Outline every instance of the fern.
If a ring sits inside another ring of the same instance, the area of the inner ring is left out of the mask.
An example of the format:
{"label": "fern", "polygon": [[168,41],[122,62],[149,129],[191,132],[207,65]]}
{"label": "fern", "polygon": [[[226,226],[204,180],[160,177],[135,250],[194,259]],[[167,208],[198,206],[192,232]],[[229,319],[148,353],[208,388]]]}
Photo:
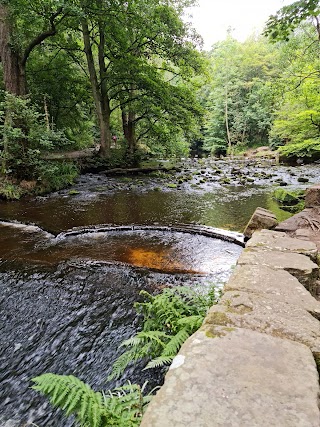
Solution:
{"label": "fern", "polygon": [[142,396],[143,390],[139,385],[129,385],[104,393],[93,391],[90,386],[73,376],[64,376],[48,373],[32,379],[35,384],[32,388],[49,397],[50,404],[63,410],[66,416],[75,415],[78,425],[82,427],[107,427],[111,426],[124,427],[135,427],[139,425],[146,405],[150,400],[150,396],[146,397]]}
{"label": "fern", "polygon": [[190,288],[179,287],[165,289],[159,294],[155,296],[145,291],[139,292],[146,300],[135,304],[136,311],[143,316],[143,323],[142,330],[132,337],[124,341],[120,347],[125,347],[126,351],[117,359],[113,366],[111,374],[108,379],[119,378],[125,369],[130,363],[146,359],[148,363],[144,369],[159,367],[170,364],[172,360],[179,350],[186,339],[200,327],[209,307],[216,302],[218,297],[215,289],[210,290],[207,294],[200,293]]}

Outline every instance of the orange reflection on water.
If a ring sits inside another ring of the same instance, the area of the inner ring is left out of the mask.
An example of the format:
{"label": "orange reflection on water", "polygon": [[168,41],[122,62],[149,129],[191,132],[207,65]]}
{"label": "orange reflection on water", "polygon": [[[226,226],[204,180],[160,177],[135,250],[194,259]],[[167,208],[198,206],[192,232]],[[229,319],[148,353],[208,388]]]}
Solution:
{"label": "orange reflection on water", "polygon": [[121,261],[125,262],[138,267],[145,267],[151,269],[153,269],[170,272],[176,272],[196,274],[203,274],[203,272],[191,270],[187,268],[184,264],[178,261],[173,259],[171,252],[160,248],[154,250],[149,248],[148,249],[141,247],[137,247],[135,248],[127,248],[127,251],[123,255]]}

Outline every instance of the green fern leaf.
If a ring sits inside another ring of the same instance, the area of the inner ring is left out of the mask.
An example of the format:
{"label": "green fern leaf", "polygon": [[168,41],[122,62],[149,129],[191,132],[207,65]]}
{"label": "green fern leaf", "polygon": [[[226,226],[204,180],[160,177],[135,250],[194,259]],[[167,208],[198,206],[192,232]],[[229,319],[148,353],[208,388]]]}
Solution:
{"label": "green fern leaf", "polygon": [[175,356],[161,356],[159,357],[154,359],[149,362],[144,369],[145,370],[149,369],[162,367],[162,366],[171,364],[171,363]]}

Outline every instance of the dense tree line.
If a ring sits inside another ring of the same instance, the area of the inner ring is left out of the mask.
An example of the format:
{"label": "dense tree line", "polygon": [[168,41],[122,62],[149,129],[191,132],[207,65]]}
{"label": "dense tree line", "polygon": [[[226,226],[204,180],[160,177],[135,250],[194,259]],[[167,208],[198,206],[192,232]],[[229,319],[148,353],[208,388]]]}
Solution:
{"label": "dense tree line", "polygon": [[43,184],[64,176],[50,187],[58,188],[69,182],[76,173],[72,166],[43,161],[43,152],[79,149],[100,144],[100,156],[106,164],[136,160],[139,154],[158,155],[186,154],[189,146],[203,145],[206,152],[220,155],[262,145],[269,145],[273,148],[287,144],[302,144],[306,147],[318,148],[320,127],[319,69],[320,37],[319,2],[314,0],[297,1],[279,10],[267,23],[264,35],[251,37],[243,43],[235,40],[230,31],[225,40],[215,44],[209,53],[200,53],[201,39],[182,18],[186,8],[193,4],[193,0],[55,0],[0,0],[0,174],[5,178],[34,180]]}
{"label": "dense tree line", "polygon": [[289,6],[284,7],[275,15],[270,17],[265,29],[264,35],[251,37],[243,43],[237,42],[230,32],[225,40],[214,45],[208,55],[210,66],[211,82],[203,86],[200,95],[207,112],[204,134],[204,148],[216,154],[230,153],[261,145],[270,145],[273,149],[286,144],[291,144],[294,152],[294,144],[302,144],[303,149],[299,151],[299,156],[304,154],[308,156],[311,146],[320,148],[320,95],[319,91],[320,61],[320,10],[318,1],[298,1]]}
{"label": "dense tree line", "polygon": [[[101,157],[111,159],[111,143],[120,142],[126,156],[134,157],[139,147],[163,154],[185,146],[197,131],[197,124],[201,115],[201,108],[195,96],[193,77],[203,69],[202,57],[197,48],[201,40],[182,19],[183,11],[193,2],[186,0],[127,0],[36,0],[31,2],[23,0],[1,0],[0,5],[0,54],[3,78],[2,113],[2,173],[14,168],[14,159],[21,158],[22,163],[26,163],[28,155],[34,158],[35,150],[57,150],[68,147],[80,147],[99,142]],[[31,108],[37,118],[31,122],[25,111]],[[35,138],[36,126],[41,120],[44,126]]]}

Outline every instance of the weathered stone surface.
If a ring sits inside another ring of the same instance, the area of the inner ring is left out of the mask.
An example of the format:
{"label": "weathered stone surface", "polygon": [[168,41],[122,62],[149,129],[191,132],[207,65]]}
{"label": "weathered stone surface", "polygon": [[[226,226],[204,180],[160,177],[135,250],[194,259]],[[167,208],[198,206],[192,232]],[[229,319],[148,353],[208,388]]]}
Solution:
{"label": "weathered stone surface", "polygon": [[313,186],[307,190],[305,198],[305,207],[308,208],[319,207],[320,205],[320,185],[316,185],[314,186]]}
{"label": "weathered stone surface", "polygon": [[273,270],[272,268],[264,266],[244,265],[242,266],[237,266],[233,274],[224,288],[224,292],[235,291],[246,292],[274,298],[277,302],[284,302],[301,308],[311,313],[316,317],[320,317],[320,304],[305,288],[297,279],[285,270]]}
{"label": "weathered stone surface", "polygon": [[254,231],[264,229],[270,229],[275,227],[278,223],[278,222],[275,215],[271,212],[265,209],[258,207],[250,219],[244,231],[244,234],[245,238],[250,238],[254,232]]}
{"label": "weathered stone surface", "polygon": [[264,251],[256,252],[249,249],[245,249],[240,256],[238,261],[238,265],[250,265],[265,266],[275,270],[285,270],[294,276],[312,293],[314,293],[317,277],[318,279],[319,269],[317,265],[307,257],[303,255],[294,253],[288,253],[277,251]]}
{"label": "weathered stone surface", "polygon": [[266,250],[271,251],[289,252],[302,254],[307,256],[311,258],[312,260],[316,260],[317,256],[317,248],[316,244],[310,241],[306,241],[293,238],[287,236],[286,233],[273,231],[269,230],[262,230],[254,233],[252,237],[248,242],[246,246],[249,250],[260,251]]}
{"label": "weathered stone surface", "polygon": [[274,296],[268,295],[259,295],[246,292],[236,291],[224,293],[219,305],[212,306],[205,320],[204,326],[214,334],[216,325],[228,327],[237,327],[246,328],[282,338],[288,339],[299,342],[308,346],[312,351],[316,357],[320,357],[320,322],[303,308],[283,301],[278,301]]}
{"label": "weathered stone surface", "polygon": [[217,338],[209,338],[210,334],[203,331],[197,332],[185,343],[166,377],[165,383],[151,403],[141,423],[141,427],[267,427],[319,427],[318,390],[319,392],[318,377],[314,360],[309,349],[301,344],[244,329],[237,329]]}

